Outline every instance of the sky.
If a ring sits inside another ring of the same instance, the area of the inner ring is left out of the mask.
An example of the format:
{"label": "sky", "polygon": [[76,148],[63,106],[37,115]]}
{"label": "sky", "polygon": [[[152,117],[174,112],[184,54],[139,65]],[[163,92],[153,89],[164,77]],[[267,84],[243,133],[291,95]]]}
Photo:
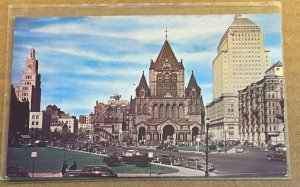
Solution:
{"label": "sky", "polygon": [[[135,89],[139,82],[143,71],[149,84],[149,71],[150,59],[155,60],[165,40],[165,30],[168,29],[168,40],[178,61],[182,59],[185,69],[185,87],[193,71],[198,84],[201,88],[205,105],[212,101],[212,63],[217,54],[217,47],[222,37],[234,19],[234,15],[186,15],[184,16],[118,16],[72,17],[30,18],[16,18],[14,28],[13,56],[12,69],[12,83],[18,83],[25,68],[25,62],[31,48],[35,48],[37,58],[39,62],[39,72],[41,76],[42,91],[41,102],[41,110],[45,110],[46,106],[55,104],[68,114],[76,116],[91,114],[97,100],[106,103],[111,95],[120,94],[122,99],[129,100],[131,95],[135,95]],[[259,25],[264,34],[265,48],[271,51],[271,65],[279,60],[282,61],[281,32],[281,19],[279,14],[251,14],[245,16]]]}

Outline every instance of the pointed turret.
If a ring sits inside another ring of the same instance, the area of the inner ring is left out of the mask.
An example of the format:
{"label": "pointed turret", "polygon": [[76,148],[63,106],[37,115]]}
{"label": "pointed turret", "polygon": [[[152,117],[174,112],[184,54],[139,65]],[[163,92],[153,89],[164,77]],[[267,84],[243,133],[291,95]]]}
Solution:
{"label": "pointed turret", "polygon": [[136,95],[137,97],[144,96],[150,96],[150,90],[146,81],[145,75],[144,74],[144,70],[141,78],[139,84],[136,89]]}
{"label": "pointed turret", "polygon": [[186,89],[186,94],[187,96],[191,96],[191,92],[194,91],[196,91],[196,95],[201,95],[201,89],[198,85],[193,73],[193,70],[188,84],[188,85]]}
{"label": "pointed turret", "polygon": [[183,64],[177,61],[177,60],[167,39],[165,41],[155,62],[156,63],[151,64],[150,68],[148,69],[153,70],[163,70],[164,67],[168,68],[171,70],[177,70],[184,69]]}

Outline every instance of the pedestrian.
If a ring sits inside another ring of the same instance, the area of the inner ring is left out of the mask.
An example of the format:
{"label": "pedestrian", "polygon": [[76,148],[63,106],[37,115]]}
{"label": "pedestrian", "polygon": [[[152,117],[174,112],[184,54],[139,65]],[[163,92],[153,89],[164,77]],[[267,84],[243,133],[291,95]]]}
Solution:
{"label": "pedestrian", "polygon": [[77,165],[76,161],[73,161],[73,163],[70,167],[69,170],[77,170]]}
{"label": "pedestrian", "polygon": [[63,163],[61,173],[62,171],[62,176],[66,173],[68,168],[67,161],[63,161],[65,162]]}

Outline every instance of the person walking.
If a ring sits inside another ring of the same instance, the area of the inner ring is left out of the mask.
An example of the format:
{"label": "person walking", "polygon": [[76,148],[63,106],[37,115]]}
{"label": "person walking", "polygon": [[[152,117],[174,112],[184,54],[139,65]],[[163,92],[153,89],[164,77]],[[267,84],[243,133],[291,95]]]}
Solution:
{"label": "person walking", "polygon": [[61,173],[62,171],[62,176],[66,173],[68,168],[67,161],[63,161],[65,162],[63,163]]}
{"label": "person walking", "polygon": [[77,165],[76,161],[73,161],[73,163],[70,167],[69,170],[77,170]]}

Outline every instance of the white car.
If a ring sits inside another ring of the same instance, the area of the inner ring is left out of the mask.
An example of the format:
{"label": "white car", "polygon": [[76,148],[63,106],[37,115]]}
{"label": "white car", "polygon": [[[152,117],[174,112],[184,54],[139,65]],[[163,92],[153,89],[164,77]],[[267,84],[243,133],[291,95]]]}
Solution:
{"label": "white car", "polygon": [[127,150],[125,154],[123,155],[126,156],[138,156],[142,155],[141,152],[140,154],[138,150]]}

